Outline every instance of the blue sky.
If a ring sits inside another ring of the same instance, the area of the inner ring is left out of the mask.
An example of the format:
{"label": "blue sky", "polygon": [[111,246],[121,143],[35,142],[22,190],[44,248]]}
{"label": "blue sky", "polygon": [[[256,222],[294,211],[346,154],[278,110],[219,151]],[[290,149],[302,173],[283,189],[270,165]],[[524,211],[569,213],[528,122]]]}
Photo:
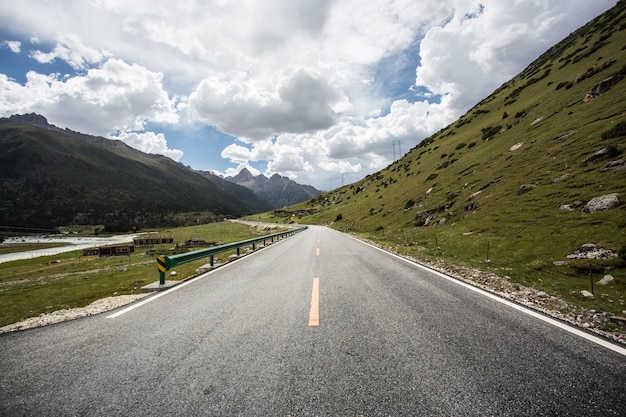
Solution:
{"label": "blue sky", "polygon": [[184,0],[174,3],[164,0],[138,0],[131,2],[108,0],[50,2],[42,0],[0,1],[0,116],[35,112],[46,116],[51,124],[123,141],[145,152],[163,154],[193,168],[232,176],[244,167],[268,176],[277,173],[326,191],[357,180],[390,164],[398,141],[403,153],[450,123],[564,37],[615,4],[613,0],[519,0],[513,3],[496,0],[400,0],[392,1],[334,0],[304,1],[284,0],[211,2]]}

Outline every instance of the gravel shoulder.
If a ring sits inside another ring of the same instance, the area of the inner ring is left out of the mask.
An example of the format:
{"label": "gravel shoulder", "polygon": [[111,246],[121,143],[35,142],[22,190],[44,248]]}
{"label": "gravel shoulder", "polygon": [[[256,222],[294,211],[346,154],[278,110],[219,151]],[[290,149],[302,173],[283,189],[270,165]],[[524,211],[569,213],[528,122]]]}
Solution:
{"label": "gravel shoulder", "polygon": [[19,322],[4,326],[0,328],[0,334],[34,328],[62,322],[101,313],[115,309],[134,302],[150,294],[144,293],[142,294],[124,295],[104,298],[93,302],[85,307],[59,310],[51,313],[43,314],[39,316],[29,318]]}

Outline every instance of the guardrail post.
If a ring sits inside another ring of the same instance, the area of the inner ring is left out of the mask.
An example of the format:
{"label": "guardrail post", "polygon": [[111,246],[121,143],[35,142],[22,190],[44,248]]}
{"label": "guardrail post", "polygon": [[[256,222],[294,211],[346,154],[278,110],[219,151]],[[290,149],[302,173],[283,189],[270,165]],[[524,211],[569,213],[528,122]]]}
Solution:
{"label": "guardrail post", "polygon": [[237,256],[240,256],[240,247],[237,247]]}
{"label": "guardrail post", "polygon": [[166,261],[164,256],[158,256],[157,259],[157,264],[159,272],[159,285],[165,285],[165,273],[167,269],[166,266]]}
{"label": "guardrail post", "polygon": [[252,250],[255,251],[256,249],[256,245],[254,242],[252,245]]}
{"label": "guardrail post", "polygon": [[214,255],[210,255],[210,266],[213,267],[214,265]]}

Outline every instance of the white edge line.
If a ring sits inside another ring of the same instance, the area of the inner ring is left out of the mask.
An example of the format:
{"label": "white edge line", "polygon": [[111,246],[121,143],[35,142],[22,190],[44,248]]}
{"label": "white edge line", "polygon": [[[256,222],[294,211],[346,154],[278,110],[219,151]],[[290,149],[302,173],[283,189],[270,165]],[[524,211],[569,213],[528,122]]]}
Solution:
{"label": "white edge line", "polygon": [[[161,291],[156,294],[145,299],[120,310],[106,317],[108,319],[114,319],[141,306],[153,301],[159,298],[183,287],[195,281],[206,277],[227,267],[263,251],[259,249],[252,253],[244,256],[205,273],[199,275],[188,279],[177,285],[165,290]],[[288,239],[282,239],[271,244],[269,247],[271,247]],[[265,249],[268,247],[264,247],[261,249]]]}
{"label": "white edge line", "polygon": [[602,346],[622,355],[626,357],[626,349],[616,344],[581,330],[562,321],[550,317],[543,314],[494,294],[428,267],[393,253],[347,234],[345,235],[361,243],[376,249],[382,252],[432,273],[501,303],[540,320]]}

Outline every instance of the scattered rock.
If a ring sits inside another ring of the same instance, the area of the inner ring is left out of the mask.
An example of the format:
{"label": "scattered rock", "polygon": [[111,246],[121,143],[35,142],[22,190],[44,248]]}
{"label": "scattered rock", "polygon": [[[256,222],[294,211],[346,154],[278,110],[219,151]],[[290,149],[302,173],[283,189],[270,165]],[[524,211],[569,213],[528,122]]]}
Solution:
{"label": "scattered rock", "polygon": [[515,151],[519,149],[523,146],[523,143],[519,142],[521,143],[518,143],[514,145],[509,149],[511,152]]}
{"label": "scattered rock", "polygon": [[573,131],[571,132],[569,132],[554,139],[554,140],[558,141],[563,140],[575,134],[577,132]]}
{"label": "scattered rock", "polygon": [[607,259],[617,257],[616,253],[608,249],[606,249],[592,243],[588,243],[583,245],[573,253],[567,255],[567,259]]}
{"label": "scattered rock", "polygon": [[535,188],[536,186],[532,184],[523,184],[519,187],[518,191],[518,195],[520,195],[528,192]]}
{"label": "scattered rock", "polygon": [[626,167],[626,160],[622,159],[621,160],[617,160],[609,162],[602,170],[603,171],[609,171],[619,169]]}
{"label": "scattered rock", "polygon": [[570,175],[566,173],[554,179],[550,182],[554,184],[560,182],[568,178],[569,176]]}
{"label": "scattered rock", "polygon": [[583,297],[590,298],[594,298],[594,295],[590,292],[585,290],[581,290],[580,293]]}
{"label": "scattered rock", "polygon": [[582,211],[585,213],[594,213],[600,211],[608,210],[619,204],[618,193],[614,193],[592,198],[585,206]]}
{"label": "scattered rock", "polygon": [[623,151],[619,147],[613,146],[607,146],[588,157],[581,163],[583,166],[587,166],[595,164],[604,160],[609,159],[621,154]]}
{"label": "scattered rock", "polygon": [[482,190],[480,190],[476,192],[472,194],[471,194],[469,198],[470,200],[476,197],[482,193]]}
{"label": "scattered rock", "polygon": [[556,266],[566,266],[570,263],[567,261],[555,261],[552,263]]}
{"label": "scattered rock", "polygon": [[614,279],[615,278],[611,275],[605,275],[601,280],[596,283],[599,285],[607,285],[613,281]]}
{"label": "scattered rock", "polygon": [[572,211],[581,206],[584,204],[582,201],[576,201],[574,202],[569,204],[563,205],[560,206],[559,209],[560,210]]}
{"label": "scattered rock", "polygon": [[176,276],[177,274],[177,272],[175,271],[171,271],[170,274],[170,276]]}

